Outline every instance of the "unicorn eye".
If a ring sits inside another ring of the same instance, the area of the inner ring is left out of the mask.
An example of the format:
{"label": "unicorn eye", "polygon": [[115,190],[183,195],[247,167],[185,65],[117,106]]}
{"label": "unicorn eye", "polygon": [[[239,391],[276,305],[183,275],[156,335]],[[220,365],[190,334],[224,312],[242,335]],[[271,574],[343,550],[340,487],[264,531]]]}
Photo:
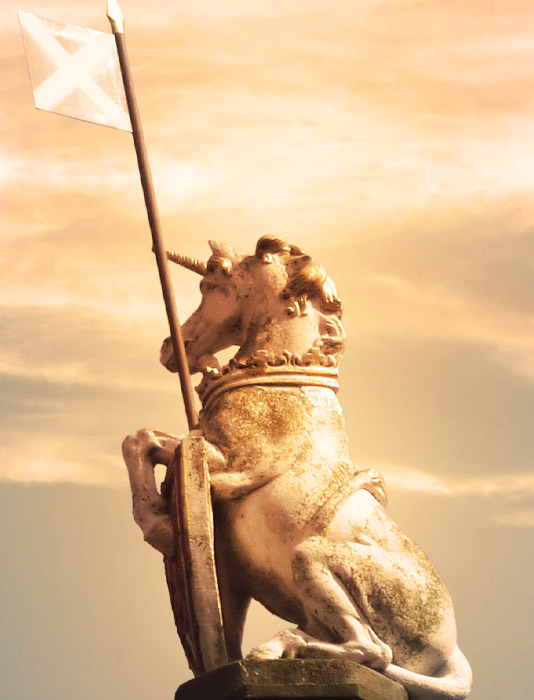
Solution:
{"label": "unicorn eye", "polygon": [[217,256],[213,256],[208,260],[207,267],[207,274],[214,273],[220,270],[225,276],[229,277],[231,273],[232,267],[231,261],[227,258]]}
{"label": "unicorn eye", "polygon": [[218,286],[209,281],[207,280],[209,279],[203,278],[199,286],[201,293],[204,293],[216,288]]}

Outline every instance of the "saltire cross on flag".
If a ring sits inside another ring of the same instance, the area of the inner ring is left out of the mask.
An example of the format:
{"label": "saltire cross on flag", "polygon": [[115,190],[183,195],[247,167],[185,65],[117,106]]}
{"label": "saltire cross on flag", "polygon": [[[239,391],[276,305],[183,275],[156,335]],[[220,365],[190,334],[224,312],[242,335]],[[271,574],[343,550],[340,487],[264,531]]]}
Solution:
{"label": "saltire cross on flag", "polygon": [[113,35],[68,24],[64,25],[20,11],[19,15],[36,108],[127,131],[132,131],[123,84],[115,40]]}

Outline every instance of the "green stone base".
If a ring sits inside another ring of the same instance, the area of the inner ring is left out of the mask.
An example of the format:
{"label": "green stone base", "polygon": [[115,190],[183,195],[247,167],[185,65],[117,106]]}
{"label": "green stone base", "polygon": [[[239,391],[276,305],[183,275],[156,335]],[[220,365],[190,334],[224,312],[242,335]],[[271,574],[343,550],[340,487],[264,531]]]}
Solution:
{"label": "green stone base", "polygon": [[375,671],[350,661],[297,659],[281,659],[264,661],[245,660],[232,663],[185,683],[179,687],[175,695],[175,700],[279,700],[294,698],[302,700],[340,700],[345,697],[354,700],[408,700],[408,696],[404,688]]}

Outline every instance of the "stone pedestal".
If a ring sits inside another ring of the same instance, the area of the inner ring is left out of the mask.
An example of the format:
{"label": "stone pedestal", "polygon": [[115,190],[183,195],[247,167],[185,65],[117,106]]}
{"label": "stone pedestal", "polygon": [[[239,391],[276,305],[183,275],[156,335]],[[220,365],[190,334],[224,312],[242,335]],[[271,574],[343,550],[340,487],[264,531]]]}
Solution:
{"label": "stone pedestal", "polygon": [[282,659],[265,661],[245,660],[232,663],[185,683],[179,687],[175,695],[175,700],[280,700],[292,698],[320,700],[340,700],[345,697],[354,700],[408,700],[408,695],[402,686],[386,678],[377,672],[353,662],[337,660]]}

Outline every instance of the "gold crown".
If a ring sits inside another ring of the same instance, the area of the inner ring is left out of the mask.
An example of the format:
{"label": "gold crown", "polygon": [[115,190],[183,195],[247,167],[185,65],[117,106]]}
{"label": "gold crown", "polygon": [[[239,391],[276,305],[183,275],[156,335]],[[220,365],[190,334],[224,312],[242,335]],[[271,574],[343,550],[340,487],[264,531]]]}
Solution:
{"label": "gold crown", "polygon": [[222,393],[239,387],[252,386],[317,386],[329,388],[336,392],[339,388],[338,379],[338,359],[332,355],[326,355],[317,348],[313,348],[303,355],[286,351],[281,355],[276,356],[264,350],[260,350],[252,356],[242,360],[234,358],[221,369],[210,369],[205,372],[202,381],[196,389],[200,397],[204,410],[207,410],[209,404]]}

